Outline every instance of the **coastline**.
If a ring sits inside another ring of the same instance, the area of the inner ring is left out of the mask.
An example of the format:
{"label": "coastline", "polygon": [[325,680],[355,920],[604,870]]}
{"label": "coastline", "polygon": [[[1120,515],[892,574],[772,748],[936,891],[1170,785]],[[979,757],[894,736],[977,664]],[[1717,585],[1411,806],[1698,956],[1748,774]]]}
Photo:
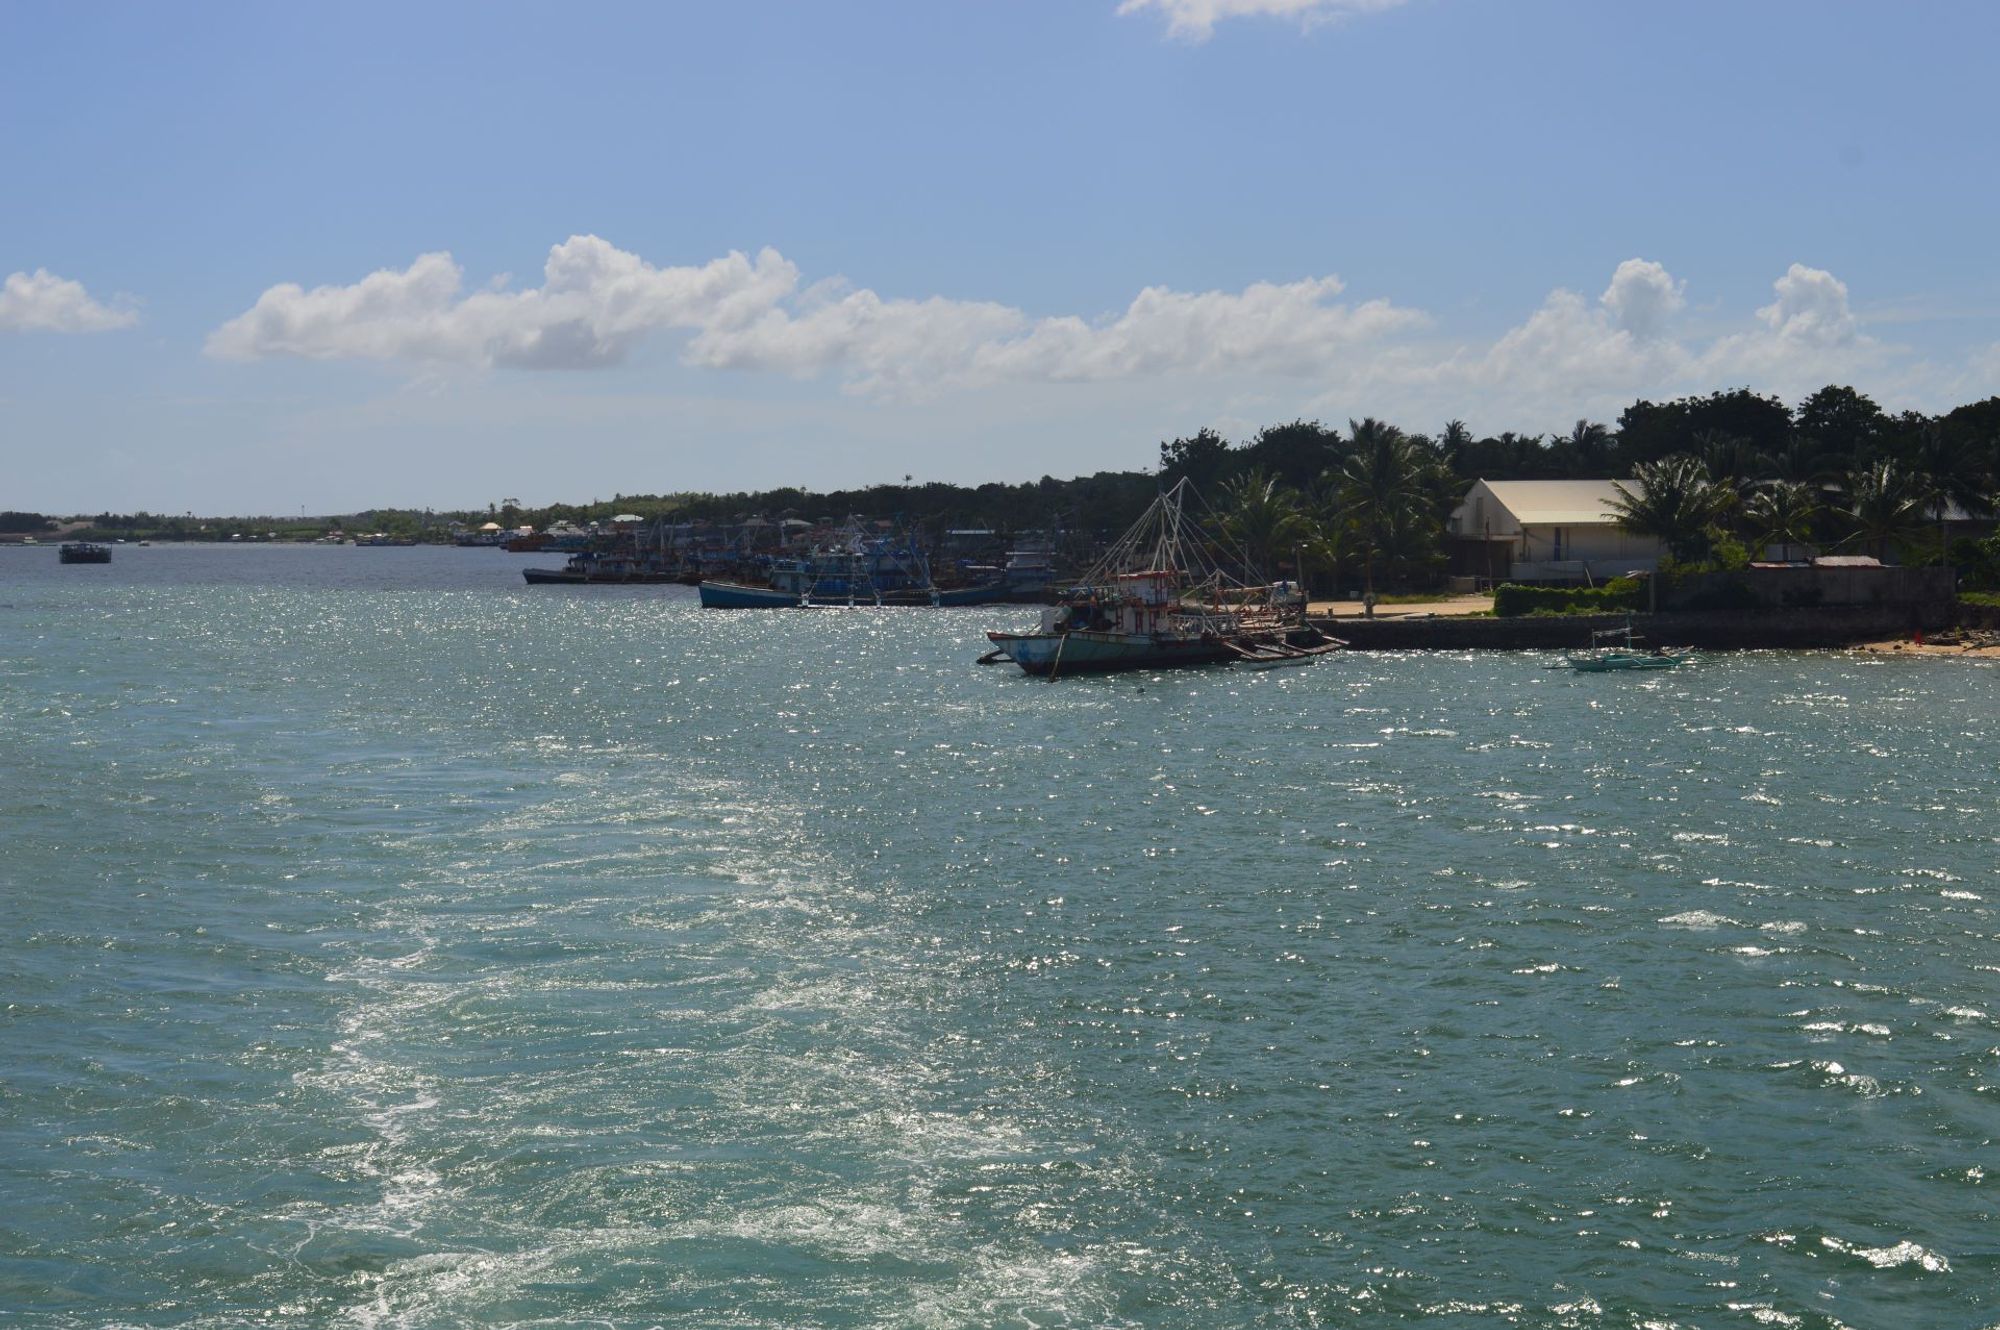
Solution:
{"label": "coastline", "polygon": [[1948,642],[1942,643],[1927,641],[1921,644],[1907,636],[1898,638],[1875,640],[1857,644],[1851,650],[1871,654],[1899,654],[1913,656],[1958,658],[1980,660],[2000,660],[2000,644],[1987,644]]}

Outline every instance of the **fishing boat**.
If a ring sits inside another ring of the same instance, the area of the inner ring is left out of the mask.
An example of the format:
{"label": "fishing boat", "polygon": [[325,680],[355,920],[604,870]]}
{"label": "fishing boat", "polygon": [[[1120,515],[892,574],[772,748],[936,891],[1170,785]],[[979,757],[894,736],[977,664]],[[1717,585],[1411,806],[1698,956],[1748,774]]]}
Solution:
{"label": "fishing boat", "polygon": [[997,603],[1001,602],[1045,604],[1051,600],[1056,577],[1055,550],[1044,546],[1028,546],[1008,551],[1001,563],[980,564],[962,561],[959,566],[959,573],[971,582],[993,588],[997,593],[984,600],[964,603]]}
{"label": "fishing boat", "polygon": [[708,609],[779,608],[852,606],[894,608],[972,606],[1000,603],[1009,599],[1005,586],[1000,584],[953,588],[912,588],[885,591],[850,585],[838,590],[823,586],[803,590],[773,585],[765,586],[705,579],[697,584],[700,604]]}
{"label": "fishing boat", "polygon": [[988,632],[993,648],[982,661],[1011,660],[1027,673],[1039,676],[1238,663],[1260,667],[1307,663],[1346,644],[1305,624],[1302,603],[1285,588],[1237,577],[1226,566],[1233,561],[1193,522],[1187,510],[1193,491],[1184,480],[1158,498],[1083,580],[1043,613],[1038,631],[1027,633]]}
{"label": "fishing boat", "polygon": [[738,609],[849,606],[904,607],[968,606],[1004,602],[1011,595],[1005,581],[941,588],[932,579],[929,563],[913,542],[850,530],[842,539],[799,558],[771,560],[765,585],[705,578],[698,583],[699,602],[706,608]]}
{"label": "fishing boat", "polygon": [[562,568],[539,567],[522,569],[523,580],[530,584],[665,584],[679,581],[679,572],[665,547],[663,531],[657,529],[645,539],[634,524],[644,520],[636,516],[613,518],[620,525],[609,534],[600,534],[589,547],[573,553]]}
{"label": "fishing boat", "polygon": [[59,562],[65,564],[108,564],[113,556],[110,546],[84,541],[63,543],[59,549]]}
{"label": "fishing boat", "polygon": [[574,555],[560,568],[529,568],[521,570],[525,582],[531,584],[664,584],[679,581],[673,571],[631,554],[612,551],[584,551]]}
{"label": "fishing boat", "polygon": [[1630,623],[1621,628],[1593,632],[1589,650],[1566,654],[1562,665],[1579,672],[1612,672],[1671,669],[1687,663],[1694,657],[1691,649],[1641,648]]}

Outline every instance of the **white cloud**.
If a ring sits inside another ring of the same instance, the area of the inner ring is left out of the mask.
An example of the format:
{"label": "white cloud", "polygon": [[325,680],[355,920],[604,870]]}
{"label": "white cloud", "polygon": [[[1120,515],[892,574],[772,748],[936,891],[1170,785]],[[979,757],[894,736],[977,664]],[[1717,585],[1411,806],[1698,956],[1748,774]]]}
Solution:
{"label": "white cloud", "polygon": [[796,287],[797,270],[768,248],[753,260],[738,252],[699,267],[656,268],[594,236],[580,236],[553,247],[544,268],[544,285],[528,291],[486,290],[462,296],[463,272],[447,253],[423,254],[404,271],[380,270],[350,286],[323,286],[308,290],[290,283],[268,288],[251,309],[216,330],[207,341],[208,353],[221,358],[249,360],[284,354],[316,359],[378,359],[479,367],[574,368],[616,363],[642,334],[657,328],[725,328],[757,316]]}
{"label": "white cloud", "polygon": [[1806,391],[1833,380],[1886,370],[1900,352],[1860,332],[1859,322],[1849,306],[1847,286],[1826,271],[1795,263],[1774,284],[1776,301],[1756,311],[1760,326],[1718,339],[1701,357],[1701,371],[1717,379],[1766,384],[1779,392]]}
{"label": "white cloud", "polygon": [[1628,398],[1632,386],[1677,382],[1686,377],[1694,359],[1687,347],[1670,336],[1674,319],[1684,304],[1683,286],[1656,262],[1634,258],[1621,263],[1597,301],[1565,288],[1552,291],[1535,313],[1488,344],[1438,348],[1429,359],[1413,354],[1378,354],[1352,389],[1336,389],[1329,402],[1345,391],[1381,391],[1390,395],[1417,389],[1454,404],[1452,410],[1513,419],[1574,419],[1581,403]]}
{"label": "white cloud", "polygon": [[1117,320],[1093,325],[1075,317],[1044,320],[1023,338],[983,348],[982,363],[999,377],[1092,380],[1151,377],[1172,372],[1204,374],[1241,370],[1295,376],[1327,372],[1342,354],[1427,322],[1422,314],[1378,300],[1350,306],[1333,302],[1344,286],[1338,278],[1327,277],[1282,284],[1256,283],[1239,293],[1181,293],[1162,287],[1145,288]]}
{"label": "white cloud", "polygon": [[1657,262],[1634,258],[1621,263],[1595,303],[1573,291],[1557,289],[1528,318],[1489,343],[1374,346],[1335,372],[1307,408],[1332,415],[1368,412],[1426,420],[1460,415],[1492,422],[1494,428],[1558,429],[1584,414],[1608,419],[1637,397],[1668,397],[1742,386],[1794,400],[1829,382],[1870,382],[1914,400],[1944,401],[1951,385],[1979,375],[1979,365],[1949,371],[1865,334],[1849,305],[1847,287],[1828,272],[1794,263],[1774,284],[1776,299],[1738,327],[1702,335],[1684,326],[1685,285]]}
{"label": "white cloud", "polygon": [[463,272],[447,253],[421,256],[407,270],[381,270],[348,286],[274,285],[247,311],[212,333],[206,349],[216,357],[247,360],[283,355],[320,359],[364,359],[472,367],[579,368],[615,363],[648,331],[686,331],[688,363],[708,368],[837,376],[855,391],[906,394],[1015,381],[1097,381],[1238,370],[1284,375],[1313,375],[1353,349],[1423,322],[1422,315],[1379,301],[1342,304],[1337,277],[1254,284],[1240,292],[1183,293],[1159,287],[1145,289],[1116,317],[1094,321],[1072,316],[1035,320],[1010,305],[942,298],[893,299],[831,281],[801,292],[796,267],[768,248],[753,260],[737,252],[699,267],[656,267],[592,235],[554,246],[538,289],[463,291]]}
{"label": "white cloud", "polygon": [[1777,338],[1796,344],[1819,346],[1838,346],[1852,343],[1857,336],[1856,321],[1849,307],[1847,286],[1827,272],[1794,262],[1774,286],[1779,299],[1757,312]]}
{"label": "white cloud", "polygon": [[1227,407],[1232,415],[1317,413],[1333,418],[1367,413],[1420,422],[1459,416],[1508,428],[1553,429],[1584,415],[1608,419],[1632,401],[1744,386],[1794,399],[1828,382],[1870,383],[1918,402],[1990,387],[1990,366],[1974,359],[1948,370],[1867,334],[1835,276],[1795,263],[1774,284],[1771,303],[1719,326],[1712,307],[1690,315],[1686,284],[1657,261],[1635,257],[1618,264],[1598,296],[1557,288],[1518,324],[1485,341],[1439,334],[1424,312],[1384,300],[1351,301],[1335,276],[1255,283],[1235,292],[1145,287],[1125,307],[1100,316],[1034,317],[1010,304],[939,297],[898,299],[833,279],[807,285],[795,265],[770,248],[690,266],[656,266],[597,237],[577,236],[551,248],[539,286],[513,291],[498,283],[470,290],[449,254],[422,255],[406,269],[379,271],[347,286],[275,286],[209,338],[209,353],[226,358],[370,359],[414,367],[581,369],[616,363],[647,335],[678,337],[681,360],[697,369],[829,379],[851,393],[904,400],[997,387],[1128,383],[1171,393],[1179,411]]}
{"label": "white cloud", "polygon": [[1640,339],[1656,338],[1664,331],[1667,323],[1684,305],[1684,283],[1675,281],[1662,265],[1656,262],[1634,258],[1622,262],[1615,271],[1610,284],[1600,298],[1600,303],[1616,327]]}
{"label": "white cloud", "polygon": [[105,305],[91,298],[81,283],[59,277],[40,267],[32,274],[20,270],[8,276],[0,287],[0,331],[48,331],[70,333],[96,332],[126,327],[137,322],[137,313],[129,309]]}
{"label": "white cloud", "polygon": [[1295,17],[1306,23],[1330,21],[1353,14],[1375,12],[1397,7],[1405,0],[1122,0],[1117,12],[1123,15],[1154,9],[1166,15],[1169,35],[1195,41],[1207,40],[1217,23],[1232,18],[1255,16]]}

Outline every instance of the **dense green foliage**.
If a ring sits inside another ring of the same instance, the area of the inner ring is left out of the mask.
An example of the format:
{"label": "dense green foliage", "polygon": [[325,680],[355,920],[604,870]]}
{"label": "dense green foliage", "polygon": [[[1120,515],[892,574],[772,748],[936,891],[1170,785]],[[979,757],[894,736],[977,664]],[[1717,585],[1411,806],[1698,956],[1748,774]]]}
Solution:
{"label": "dense green foliage", "polygon": [[1495,591],[1494,614],[1500,617],[1513,617],[1540,613],[1553,614],[1580,614],[1640,611],[1646,608],[1645,583],[1635,578],[1618,578],[1598,587],[1530,586],[1505,583]]}

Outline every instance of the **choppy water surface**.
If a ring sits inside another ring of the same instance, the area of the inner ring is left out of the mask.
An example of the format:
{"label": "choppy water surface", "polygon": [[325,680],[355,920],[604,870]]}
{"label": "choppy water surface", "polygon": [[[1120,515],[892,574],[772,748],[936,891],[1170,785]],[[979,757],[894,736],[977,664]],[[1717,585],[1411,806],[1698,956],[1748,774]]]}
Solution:
{"label": "choppy water surface", "polygon": [[702,613],[683,592],[519,587],[519,561],[491,551],[122,549],[110,569],[58,568],[50,552],[0,552],[0,1316],[48,1326],[1984,1326],[1999,1318],[2000,969],[1992,667],[1814,653],[1717,656],[1666,677],[1568,676],[1524,655],[1344,655],[1299,670],[1040,681],[970,662],[1007,611]]}

